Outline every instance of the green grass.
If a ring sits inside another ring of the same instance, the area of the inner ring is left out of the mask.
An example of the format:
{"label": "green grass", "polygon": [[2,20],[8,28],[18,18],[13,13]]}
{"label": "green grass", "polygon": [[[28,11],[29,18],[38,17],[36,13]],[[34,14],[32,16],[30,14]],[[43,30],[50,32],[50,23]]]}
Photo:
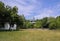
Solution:
{"label": "green grass", "polygon": [[5,32],[7,31],[3,32],[0,32],[0,41],[60,41],[60,31],[50,30],[48,30],[44,29],[46,30],[38,29],[25,29],[27,30],[15,31],[9,31]]}

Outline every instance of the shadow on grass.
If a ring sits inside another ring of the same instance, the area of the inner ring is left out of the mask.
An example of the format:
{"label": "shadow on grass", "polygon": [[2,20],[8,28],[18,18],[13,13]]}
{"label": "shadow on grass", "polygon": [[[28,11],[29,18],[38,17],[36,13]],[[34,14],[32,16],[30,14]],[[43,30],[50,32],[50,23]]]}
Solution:
{"label": "shadow on grass", "polygon": [[0,30],[0,32],[13,32],[18,31],[20,30]]}
{"label": "shadow on grass", "polygon": [[20,29],[18,30],[0,30],[0,32],[10,32],[21,31],[26,31],[24,29]]}

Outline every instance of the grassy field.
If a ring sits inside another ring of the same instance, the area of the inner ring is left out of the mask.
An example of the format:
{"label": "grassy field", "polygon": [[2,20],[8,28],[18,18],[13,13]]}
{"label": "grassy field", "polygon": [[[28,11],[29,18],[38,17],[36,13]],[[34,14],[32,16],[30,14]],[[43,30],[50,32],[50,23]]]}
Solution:
{"label": "grassy field", "polygon": [[15,31],[9,31],[5,32],[7,31],[1,32],[0,33],[0,41],[60,41],[60,31],[51,30],[43,29],[45,30],[39,29],[25,29],[27,30]]}

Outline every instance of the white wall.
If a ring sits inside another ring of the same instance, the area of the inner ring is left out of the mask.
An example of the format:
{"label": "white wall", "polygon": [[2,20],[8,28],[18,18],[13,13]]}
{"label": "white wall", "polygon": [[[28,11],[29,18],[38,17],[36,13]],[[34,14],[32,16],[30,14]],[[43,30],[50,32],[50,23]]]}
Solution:
{"label": "white wall", "polygon": [[5,26],[5,30],[9,30],[10,26],[11,25],[7,22],[6,24],[5,22],[4,28]]}
{"label": "white wall", "polygon": [[12,30],[16,30],[17,25],[15,24],[14,23],[13,27],[9,28]]}

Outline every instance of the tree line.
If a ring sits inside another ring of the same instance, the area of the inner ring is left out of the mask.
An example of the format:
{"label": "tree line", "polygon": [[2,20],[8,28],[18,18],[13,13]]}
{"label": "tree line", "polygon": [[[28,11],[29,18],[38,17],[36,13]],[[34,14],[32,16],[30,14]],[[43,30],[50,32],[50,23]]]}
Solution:
{"label": "tree line", "polygon": [[32,23],[31,21],[26,21],[25,24],[26,28],[40,28],[53,29],[60,29],[60,16],[55,17],[57,18],[53,17],[45,17],[41,19],[38,19],[34,21],[36,23]]}
{"label": "tree line", "polygon": [[[18,8],[16,6],[12,7],[9,6],[4,4],[4,3],[0,1],[0,27],[4,25],[4,23],[9,22],[11,25],[16,24],[17,24],[17,29],[22,29],[35,28],[42,28],[55,29],[60,29],[60,16],[55,17],[57,18],[53,17],[46,17],[41,19],[37,19],[33,21],[31,20],[26,20],[24,16],[25,15],[20,15],[16,14],[18,13]],[[33,23],[34,22],[36,23]]]}

